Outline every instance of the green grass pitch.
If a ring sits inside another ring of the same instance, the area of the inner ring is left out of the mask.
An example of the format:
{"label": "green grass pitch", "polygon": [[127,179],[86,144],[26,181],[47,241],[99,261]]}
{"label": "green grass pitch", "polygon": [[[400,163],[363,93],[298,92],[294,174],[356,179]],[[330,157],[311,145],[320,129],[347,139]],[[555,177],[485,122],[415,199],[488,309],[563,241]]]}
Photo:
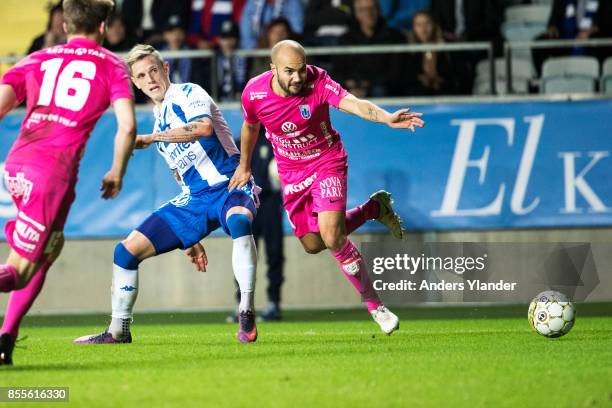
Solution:
{"label": "green grass pitch", "polygon": [[29,317],[22,328],[21,336],[28,336],[14,352],[14,367],[0,367],[0,386],[70,386],[70,403],[0,403],[4,406],[155,407],[454,407],[612,407],[612,304],[579,304],[576,326],[567,336],[557,339],[548,339],[531,332],[526,319],[527,306],[504,307],[418,308],[396,309],[402,321],[400,331],[390,336],[383,335],[364,311],[344,311],[288,312],[283,323],[258,324],[260,337],[256,344],[237,344],[234,325],[220,323],[223,314],[137,314],[133,329],[134,343],[129,345],[77,346],[70,343],[74,337],[102,330],[107,321],[104,316]]}

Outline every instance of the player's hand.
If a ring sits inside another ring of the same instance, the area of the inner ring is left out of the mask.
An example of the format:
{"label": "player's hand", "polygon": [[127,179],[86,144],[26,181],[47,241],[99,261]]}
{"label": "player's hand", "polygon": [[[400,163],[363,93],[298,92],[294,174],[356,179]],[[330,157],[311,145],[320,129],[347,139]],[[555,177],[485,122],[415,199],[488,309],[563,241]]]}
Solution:
{"label": "player's hand", "polygon": [[138,135],[135,140],[135,144],[134,147],[136,149],[142,149],[146,148],[151,145],[154,141],[153,139],[153,135]]}
{"label": "player's hand", "polygon": [[251,170],[241,165],[239,165],[236,169],[233,176],[230,180],[228,188],[230,192],[236,188],[240,188],[244,186],[248,183],[250,179],[252,174]]}
{"label": "player's hand", "polygon": [[425,123],[420,117],[424,114],[420,113],[414,112],[409,112],[409,109],[401,109],[391,114],[387,125],[393,128],[400,129],[409,129],[413,132],[415,131],[415,127],[424,127]]}
{"label": "player's hand", "polygon": [[208,260],[205,249],[202,244],[198,243],[189,248],[185,252],[188,257],[189,257],[191,262],[195,267],[198,272],[206,272],[206,267],[208,264]]}
{"label": "player's hand", "polygon": [[110,169],[103,178],[100,190],[102,193],[102,199],[111,199],[116,197],[119,193],[122,187],[122,177],[117,173]]}

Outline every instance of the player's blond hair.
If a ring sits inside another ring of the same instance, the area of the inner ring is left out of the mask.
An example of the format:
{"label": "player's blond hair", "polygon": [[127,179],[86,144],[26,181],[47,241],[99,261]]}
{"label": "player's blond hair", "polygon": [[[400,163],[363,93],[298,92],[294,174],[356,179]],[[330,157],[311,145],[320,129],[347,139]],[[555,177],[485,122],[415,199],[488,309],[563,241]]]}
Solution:
{"label": "player's blond hair", "polygon": [[130,76],[132,73],[132,66],[137,62],[147,57],[151,56],[156,60],[160,67],[163,67],[164,63],[164,60],[160,52],[151,45],[141,44],[137,44],[130,50],[125,60],[130,72]]}

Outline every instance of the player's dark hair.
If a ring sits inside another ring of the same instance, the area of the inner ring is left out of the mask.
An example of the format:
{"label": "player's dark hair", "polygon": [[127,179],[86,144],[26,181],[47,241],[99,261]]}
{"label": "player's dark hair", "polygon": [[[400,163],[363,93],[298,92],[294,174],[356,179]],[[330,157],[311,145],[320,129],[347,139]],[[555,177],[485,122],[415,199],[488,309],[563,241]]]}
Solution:
{"label": "player's dark hair", "polygon": [[102,22],[106,21],[112,12],[114,7],[114,0],[63,0],[64,17],[67,27],[68,34],[91,34],[96,32]]}
{"label": "player's dark hair", "polygon": [[63,11],[62,2],[60,1],[57,3],[49,3],[48,6],[48,14],[47,31],[51,29],[52,24],[53,16],[56,13],[62,13]]}

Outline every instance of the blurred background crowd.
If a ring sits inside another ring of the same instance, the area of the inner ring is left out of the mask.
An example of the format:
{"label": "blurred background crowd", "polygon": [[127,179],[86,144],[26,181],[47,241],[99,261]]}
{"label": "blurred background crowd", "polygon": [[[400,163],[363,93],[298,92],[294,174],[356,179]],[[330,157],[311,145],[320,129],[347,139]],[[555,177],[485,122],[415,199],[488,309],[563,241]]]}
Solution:
{"label": "blurred background crowd", "polygon": [[[171,78],[176,82],[194,82],[214,91],[220,101],[237,100],[247,79],[270,68],[267,57],[246,58],[234,55],[237,49],[268,49],[282,39],[296,39],[306,46],[343,46],[418,44],[445,44],[461,42],[484,42],[492,44],[497,70],[498,93],[504,93],[506,84],[503,43],[507,41],[559,39],[587,39],[612,37],[612,0],[290,0],[116,0],[116,12],[109,22],[105,46],[113,52],[125,52],[138,42],[150,43],[163,51],[192,50],[210,50],[216,53],[216,59],[182,58],[169,59]],[[336,53],[311,58],[309,62],[322,66],[338,81],[358,97],[380,97],[486,94],[491,91],[488,52],[465,49],[461,51],[429,51],[405,53],[345,54]],[[526,93],[543,92],[539,80],[545,60],[562,56],[585,56],[597,61],[597,77],[593,83],[593,91],[605,91],[605,85],[599,81],[600,65],[605,67],[607,58],[612,54],[609,46],[594,48],[577,47],[524,50],[513,55],[515,91]],[[33,40],[28,52],[65,42],[61,2],[50,6],[46,31]],[[216,84],[212,83],[211,70],[215,70]]]}

